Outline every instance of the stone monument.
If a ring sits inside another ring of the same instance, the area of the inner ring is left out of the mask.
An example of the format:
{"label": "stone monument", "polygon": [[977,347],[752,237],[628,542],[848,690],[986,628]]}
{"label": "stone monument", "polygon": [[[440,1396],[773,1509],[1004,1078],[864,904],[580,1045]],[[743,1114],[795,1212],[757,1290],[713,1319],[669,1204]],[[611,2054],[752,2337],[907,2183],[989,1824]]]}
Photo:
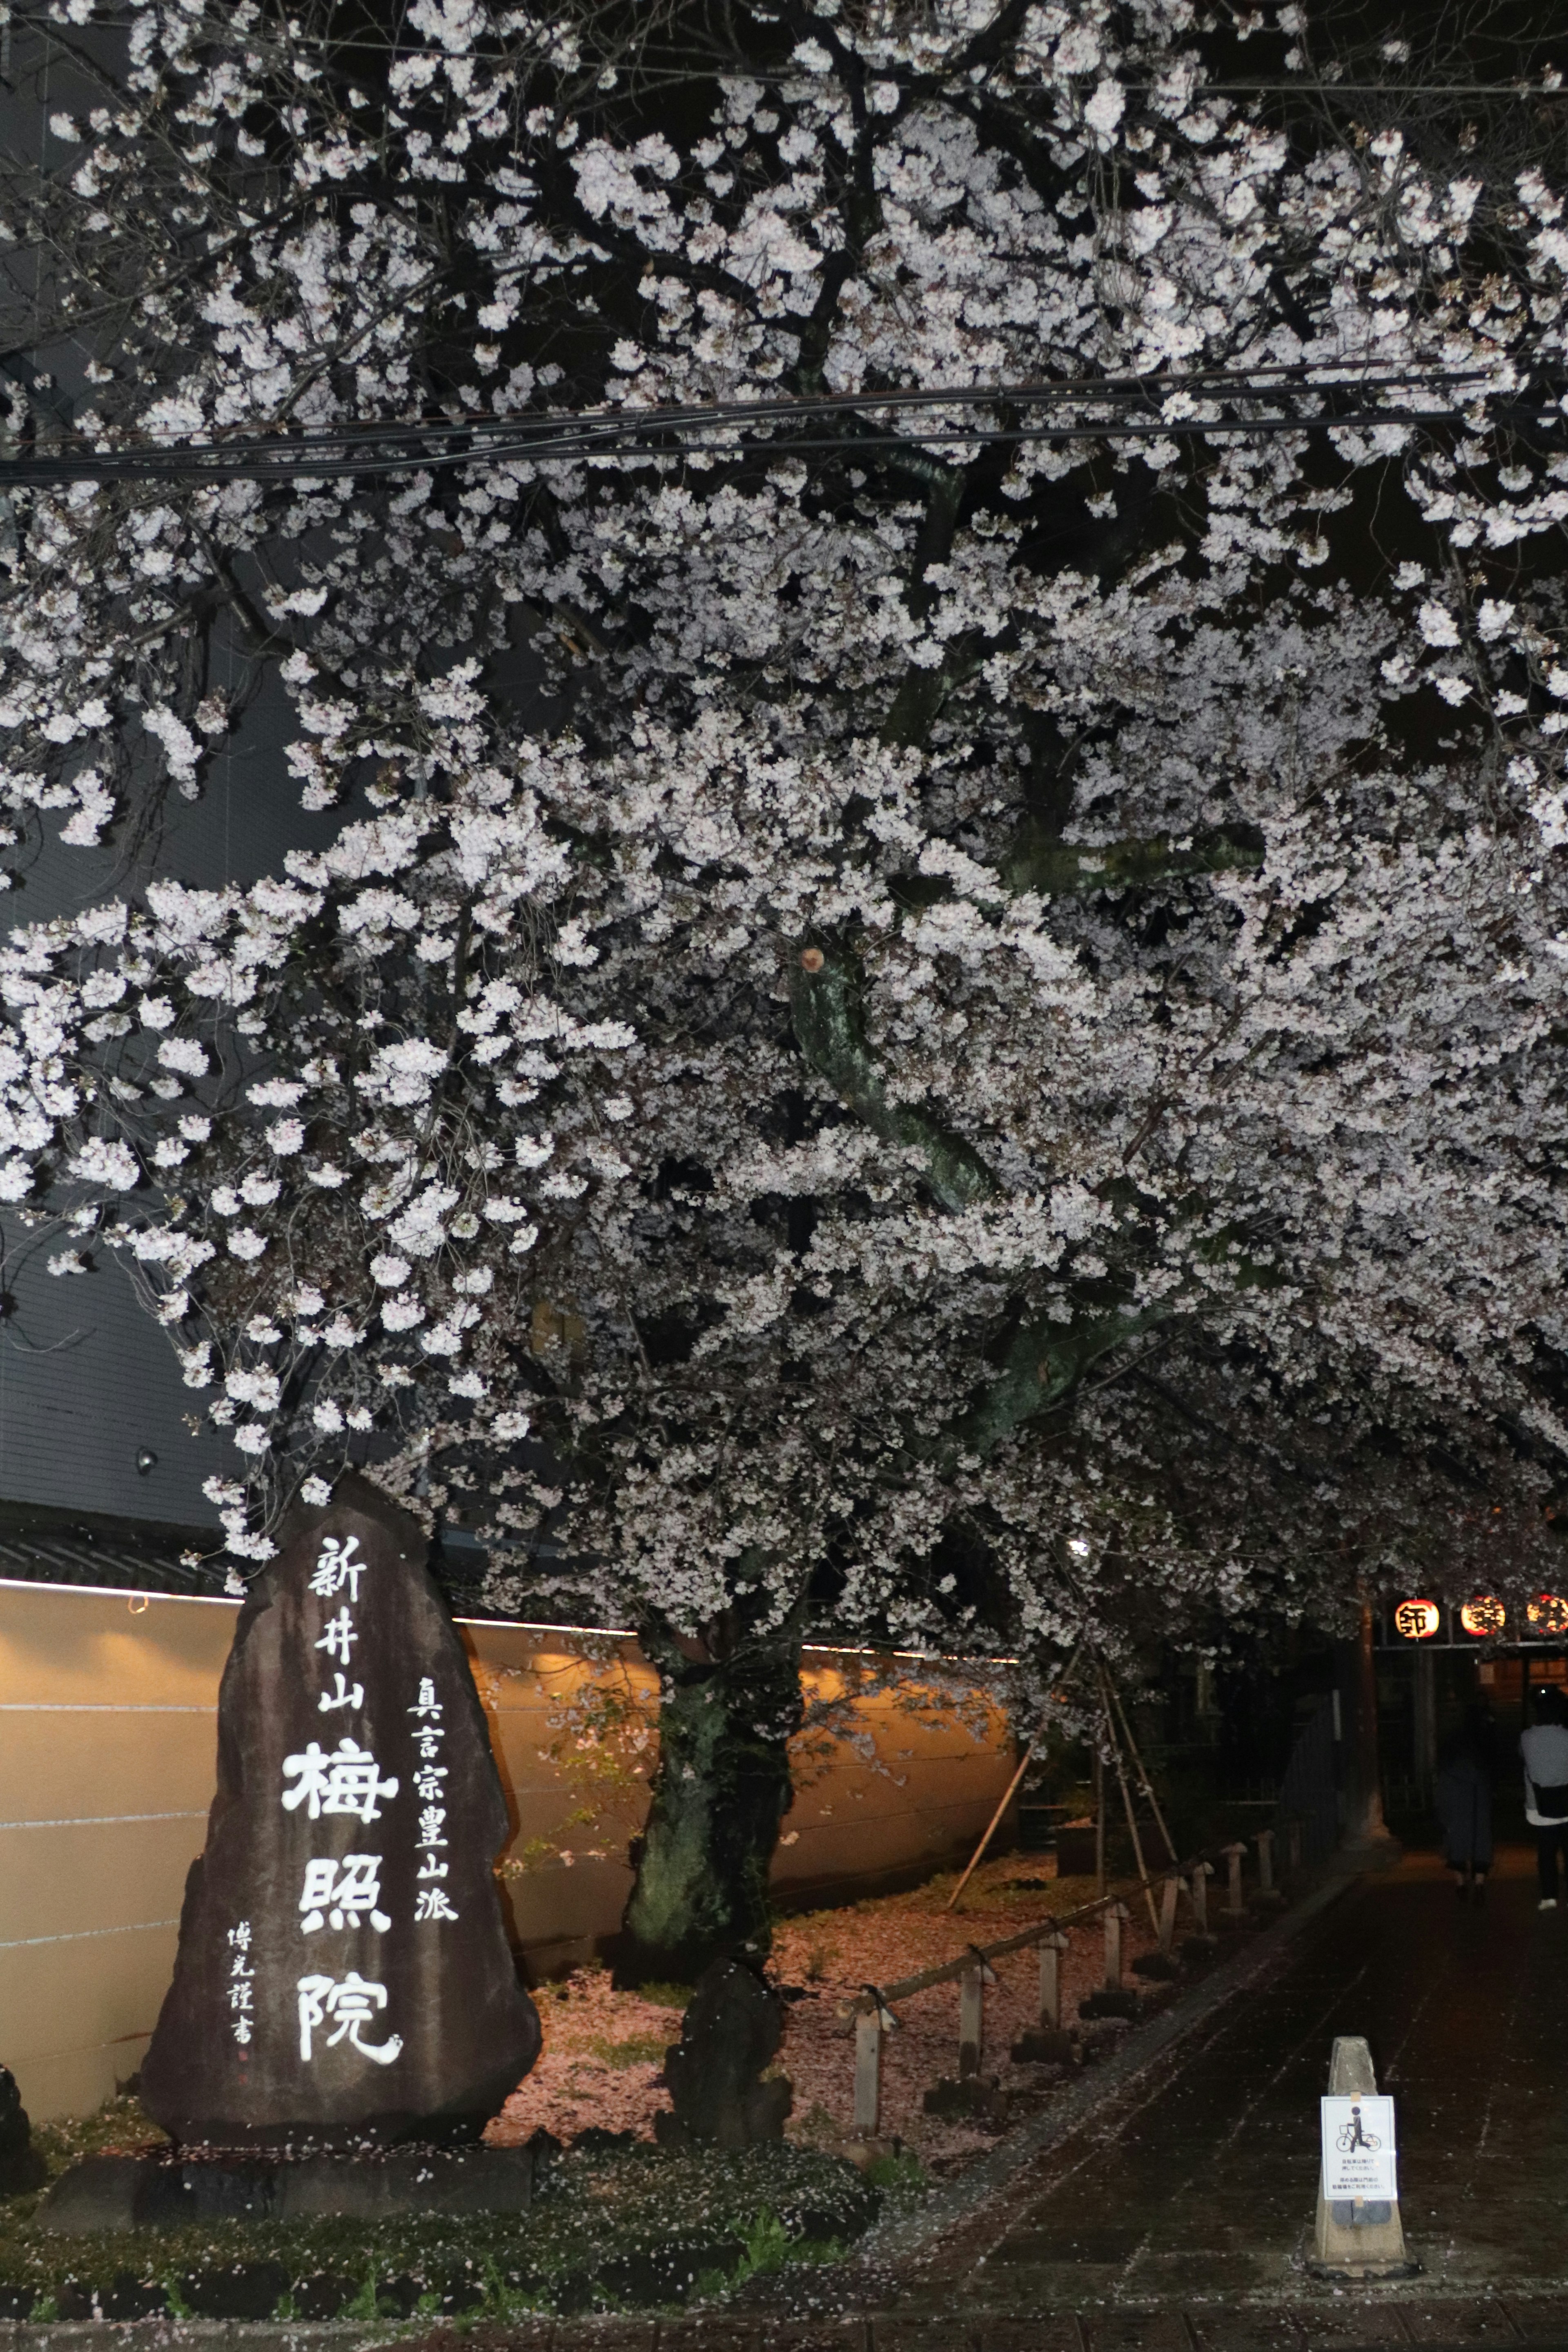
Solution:
{"label": "stone monument", "polygon": [[786,2013],[783,2000],[751,1968],[733,1958],[721,1958],[704,1974],[682,2019],[680,2041],[666,2052],[664,2074],[674,2110],[655,2116],[656,2137],[663,2147],[679,2152],[708,2146],[732,2151],[762,2142],[780,2140],[794,2101],[788,2078],[770,2071],[784,2038]]}
{"label": "stone monument", "polygon": [[9,2069],[0,2064],[0,2196],[7,2196],[39,2186],[45,2168],[31,2146],[29,2120],[15,2079]]}
{"label": "stone monument", "polygon": [[469,1664],[426,1562],[426,1541],[415,1522],[363,1477],[342,1477],[326,1509],[300,1513],[241,1610],[219,1694],[217,1781],[204,1852],[187,1878],[174,1975],[141,2073],[146,2110],[183,2147],[353,2149],[409,2139],[445,2145],[474,2138],[533,2063],[542,2039],[536,2010],[517,1979],[491,1868],[509,1830],[504,1801]]}

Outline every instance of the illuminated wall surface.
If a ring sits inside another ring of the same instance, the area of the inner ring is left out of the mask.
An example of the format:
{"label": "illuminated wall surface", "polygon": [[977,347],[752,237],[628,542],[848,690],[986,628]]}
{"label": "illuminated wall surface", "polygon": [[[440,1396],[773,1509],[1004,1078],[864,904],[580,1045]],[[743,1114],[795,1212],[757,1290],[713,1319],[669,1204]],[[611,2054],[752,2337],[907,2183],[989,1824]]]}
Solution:
{"label": "illuminated wall surface", "polygon": [[[0,2061],[12,2066],[34,2118],[89,2111],[138,2067],[172,1969],[184,1874],[202,1844],[215,1777],[216,1695],[238,1604],[13,1585],[0,1591]],[[537,1972],[585,1955],[586,1940],[615,1931],[630,1882],[622,1862],[592,1858],[595,1847],[621,1853],[641,1813],[638,1790],[593,1748],[579,1749],[570,1717],[582,1701],[649,1694],[654,1679],[629,1640],[590,1643],[556,1629],[474,1622],[464,1627],[514,1824],[505,1890],[519,1941]],[[910,1712],[884,1695],[855,1702],[851,1730],[872,1737],[889,1770],[879,1772],[842,1739],[812,1748],[773,1875],[781,1893],[802,1895],[948,1859],[977,1840],[1009,1780],[1013,1758],[1002,1722],[993,1716],[979,1740],[958,1720]],[[851,1654],[808,1654],[807,1695],[837,1697],[860,1672]]]}

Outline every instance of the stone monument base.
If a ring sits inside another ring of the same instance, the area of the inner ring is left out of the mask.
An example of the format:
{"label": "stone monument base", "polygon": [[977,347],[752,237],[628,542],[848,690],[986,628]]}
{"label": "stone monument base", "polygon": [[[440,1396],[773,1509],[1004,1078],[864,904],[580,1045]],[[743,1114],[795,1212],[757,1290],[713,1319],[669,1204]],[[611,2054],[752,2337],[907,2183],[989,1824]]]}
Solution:
{"label": "stone monument base", "polygon": [[187,2222],[226,2220],[277,2221],[341,2217],[371,2220],[402,2214],[521,2213],[531,2204],[535,2153],[530,2147],[452,2148],[404,2145],[358,2155],[240,2150],[174,2151],[87,2158],[60,2177],[39,2204],[37,2221],[47,2231],[75,2235],[100,2231],[176,2227]]}

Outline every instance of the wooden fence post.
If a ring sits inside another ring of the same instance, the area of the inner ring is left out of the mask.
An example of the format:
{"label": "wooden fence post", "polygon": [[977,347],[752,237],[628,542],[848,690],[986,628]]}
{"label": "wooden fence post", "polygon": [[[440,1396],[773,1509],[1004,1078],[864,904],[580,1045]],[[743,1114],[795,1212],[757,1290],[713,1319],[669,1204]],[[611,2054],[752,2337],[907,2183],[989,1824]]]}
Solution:
{"label": "wooden fence post", "polygon": [[879,2009],[859,2012],[856,2023],[856,2055],[853,2122],[855,2129],[874,2137],[879,2126],[882,2029]]}
{"label": "wooden fence post", "polygon": [[982,2069],[984,2051],[984,1972],[981,1962],[965,1968],[960,1979],[959,2076],[960,2082],[979,2076]]}
{"label": "wooden fence post", "polygon": [[1068,1948],[1068,1937],[1059,1930],[1052,1929],[1042,1937],[1038,1948],[1039,1973],[1039,2003],[1038,2024],[1043,2031],[1059,2031],[1061,2026],[1062,1983],[1062,1959]]}

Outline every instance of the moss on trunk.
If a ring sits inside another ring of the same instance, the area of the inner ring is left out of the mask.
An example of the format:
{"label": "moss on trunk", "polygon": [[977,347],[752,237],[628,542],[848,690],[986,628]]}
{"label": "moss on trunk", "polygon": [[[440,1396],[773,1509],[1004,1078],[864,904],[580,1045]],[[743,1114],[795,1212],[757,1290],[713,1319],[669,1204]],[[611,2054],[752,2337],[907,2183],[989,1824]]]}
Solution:
{"label": "moss on trunk", "polygon": [[643,1636],[661,1676],[660,1758],[628,1907],[617,1974],[622,1980],[692,1982],[713,1958],[727,1954],[760,1961],[772,1947],[769,1871],[783,1817],[793,1801],[788,1745],[802,1718],[800,1636],[792,1627],[715,1657],[700,1643]]}

